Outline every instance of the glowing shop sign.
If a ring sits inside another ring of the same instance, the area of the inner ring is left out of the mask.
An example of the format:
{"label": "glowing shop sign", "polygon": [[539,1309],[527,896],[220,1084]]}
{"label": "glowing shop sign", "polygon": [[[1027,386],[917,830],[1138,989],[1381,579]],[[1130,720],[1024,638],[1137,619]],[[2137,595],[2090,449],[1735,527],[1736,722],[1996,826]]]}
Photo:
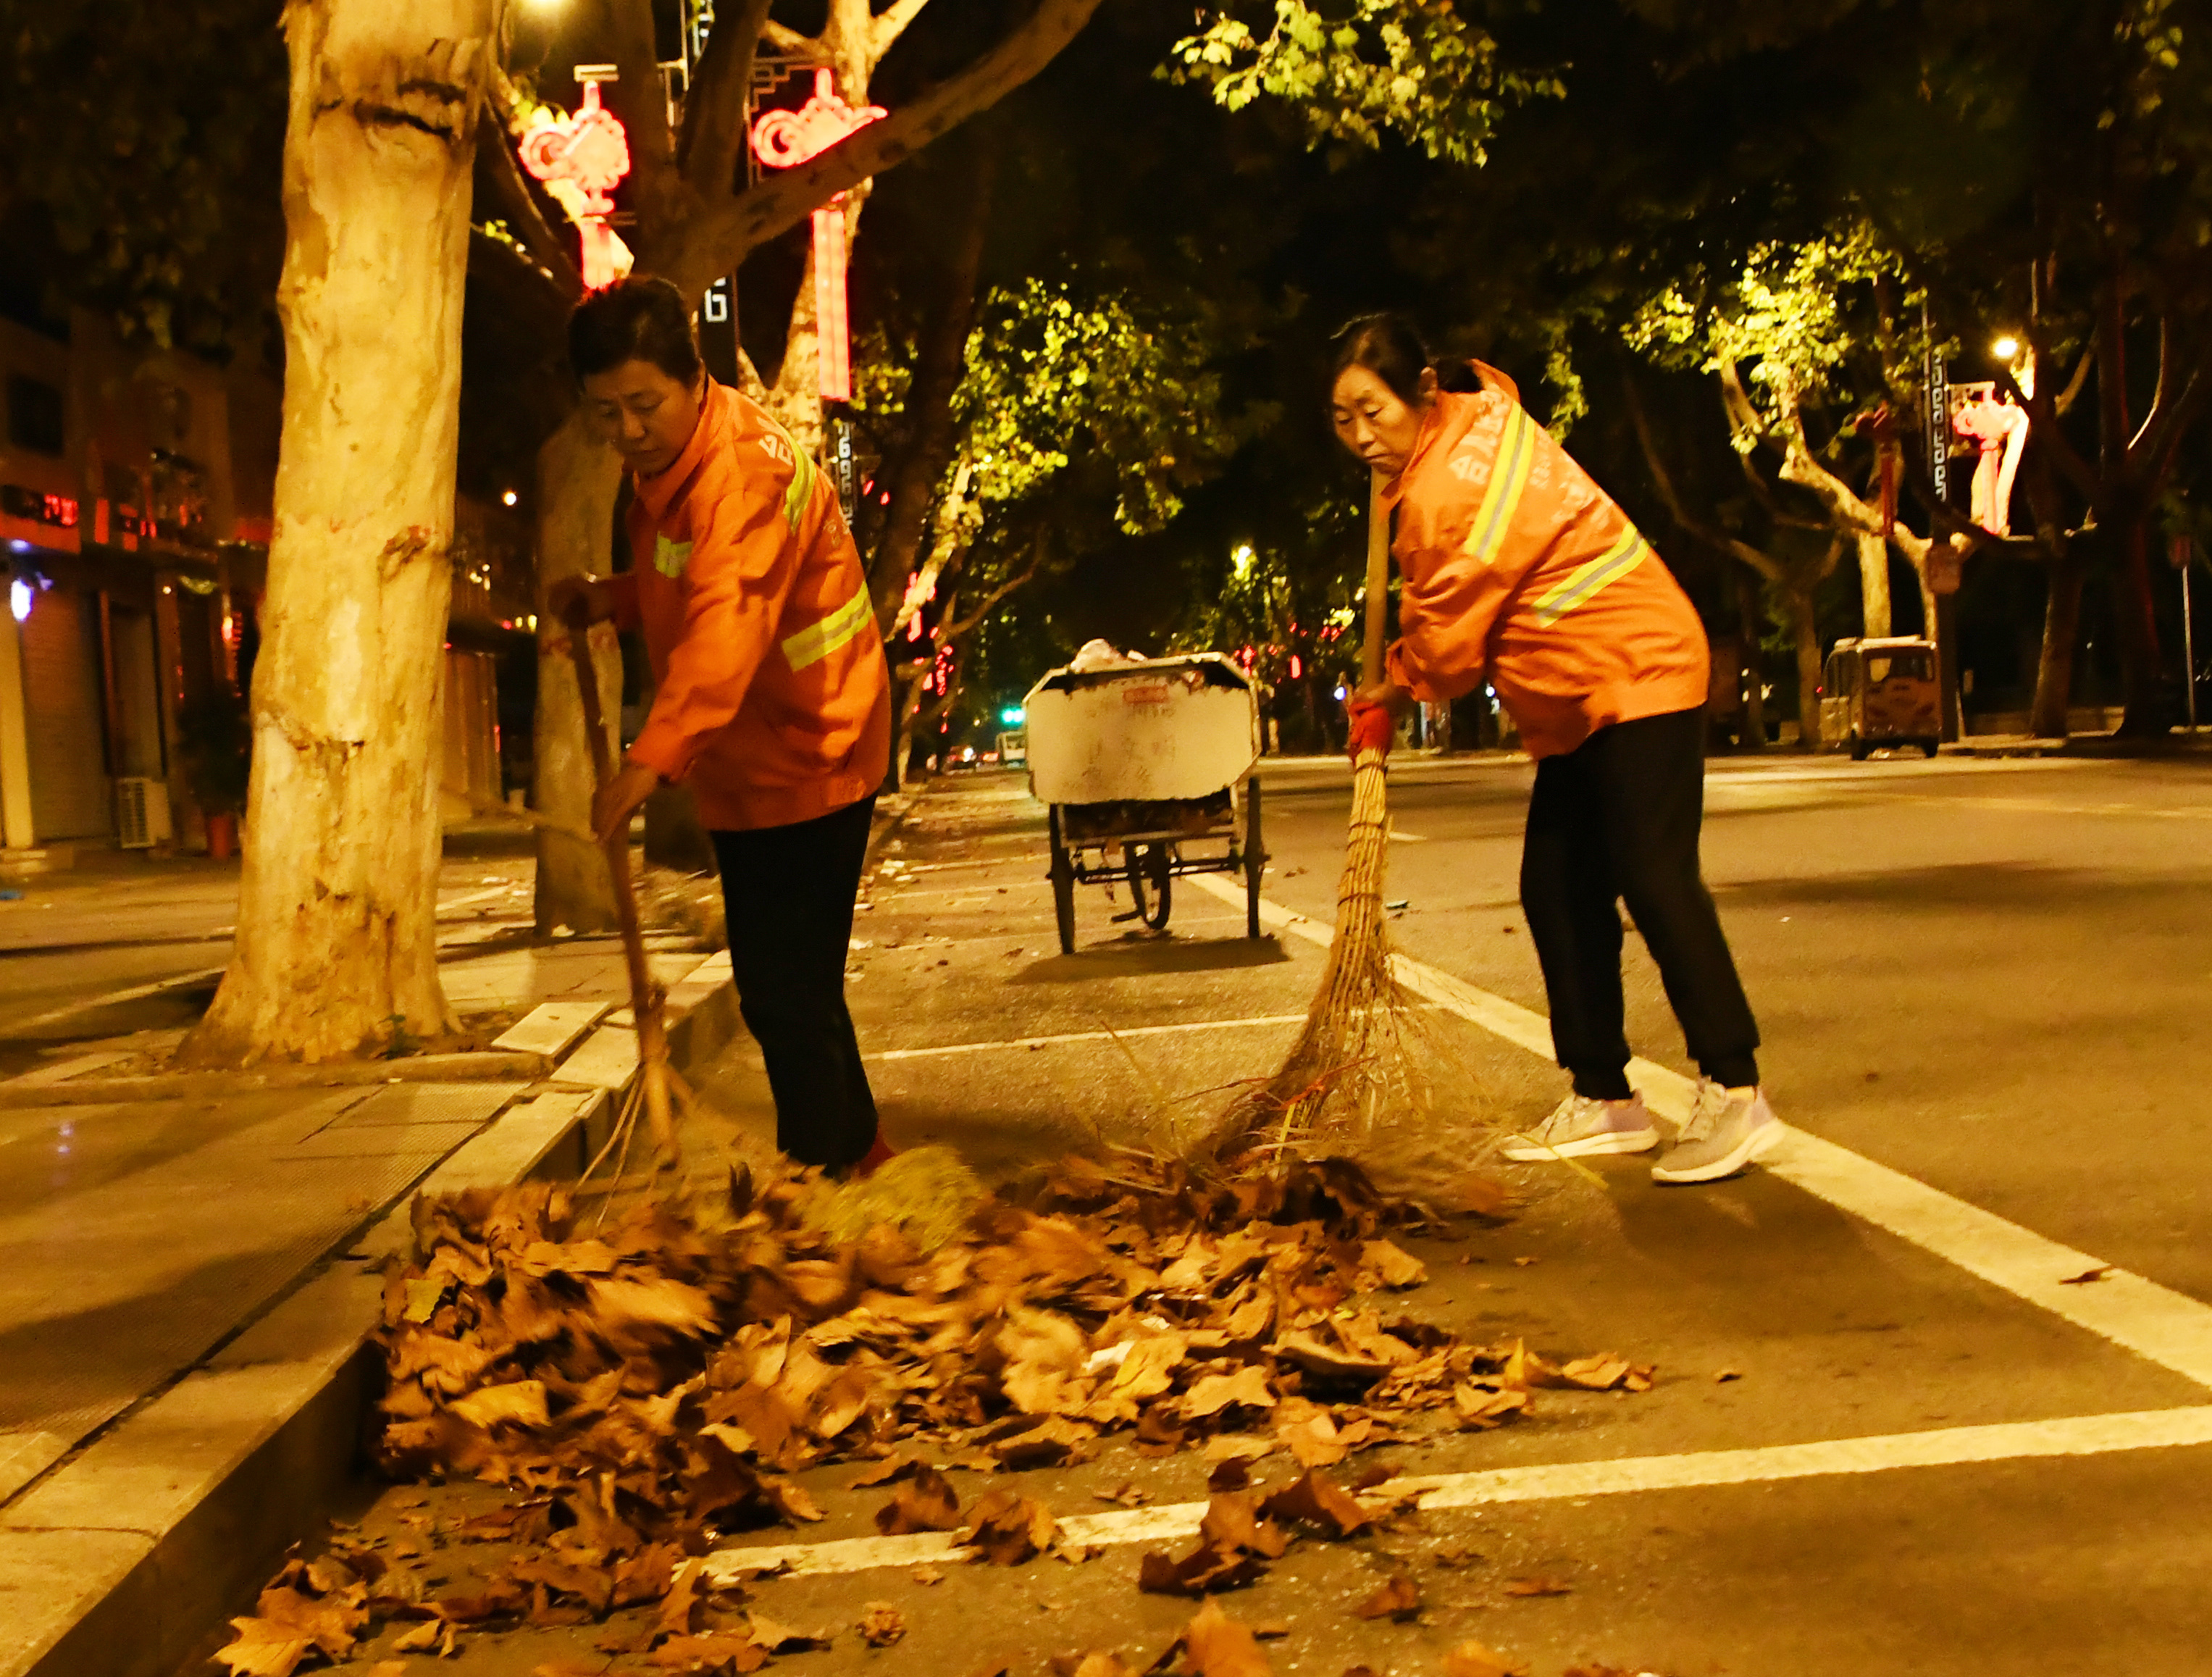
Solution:
{"label": "glowing shop sign", "polygon": [[592,291],[607,286],[629,269],[629,252],[605,221],[615,208],[610,194],[629,171],[630,159],[624,129],[613,113],[602,108],[598,80],[585,80],[583,106],[568,117],[543,119],[520,137],[519,149],[522,163],[561,204],[580,229],[583,283]]}
{"label": "glowing shop sign", "polygon": [[[756,156],[767,167],[788,169],[810,161],[856,131],[888,115],[883,106],[851,106],[837,95],[831,70],[817,69],[813,96],[799,109],[769,111],[756,122],[750,137]],[[817,307],[820,395],[824,401],[844,402],[851,400],[843,193],[813,213],[814,264]]]}

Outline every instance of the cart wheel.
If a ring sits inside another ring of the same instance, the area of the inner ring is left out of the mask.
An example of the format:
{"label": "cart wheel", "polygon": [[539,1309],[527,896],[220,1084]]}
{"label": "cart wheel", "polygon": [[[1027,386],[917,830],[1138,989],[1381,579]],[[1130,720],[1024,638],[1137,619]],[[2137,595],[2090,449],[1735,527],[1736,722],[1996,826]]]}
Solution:
{"label": "cart wheel", "polygon": [[1248,781],[1243,861],[1247,884],[1248,938],[1256,939],[1261,937],[1260,903],[1264,866],[1267,858],[1262,841],[1261,783],[1255,775]]}
{"label": "cart wheel", "polygon": [[1853,762],[1863,762],[1869,758],[1872,748],[1868,741],[1855,732],[1850,738],[1850,754]]}
{"label": "cart wheel", "polygon": [[1074,953],[1074,868],[1063,839],[1060,809],[1055,805],[1048,809],[1050,863],[1048,877],[1052,885],[1060,946],[1063,956]]}
{"label": "cart wheel", "polygon": [[1924,757],[1933,759],[1939,755],[1939,742],[1929,740],[1924,740],[1919,743]]}
{"label": "cart wheel", "polygon": [[1134,910],[1143,925],[1155,931],[1165,929],[1171,907],[1170,852],[1166,843],[1152,843],[1127,852],[1127,877]]}

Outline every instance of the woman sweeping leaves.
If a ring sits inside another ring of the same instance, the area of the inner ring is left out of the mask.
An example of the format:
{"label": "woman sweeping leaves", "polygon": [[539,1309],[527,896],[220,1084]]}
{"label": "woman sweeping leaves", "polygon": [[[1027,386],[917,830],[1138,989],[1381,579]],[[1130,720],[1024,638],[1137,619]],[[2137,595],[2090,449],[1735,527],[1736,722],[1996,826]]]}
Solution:
{"label": "woman sweeping leaves", "polygon": [[623,830],[655,786],[688,781],[718,854],[740,1012],[762,1048],[778,1113],[778,1146],[801,1163],[866,1171],[888,1157],[843,992],[845,965],[872,805],[889,758],[888,676],[861,566],[832,487],[766,410],[706,376],[681,295],[665,280],[630,278],[591,295],[574,310],[568,351],[589,416],[622,457],[635,490],[627,521],[634,568],[613,578],[566,578],[549,592],[549,610],[573,629],[606,619],[641,629],[658,684],[653,707],[618,775],[599,790],[592,823],[603,842]]}
{"label": "woman sweeping leaves", "polygon": [[1623,513],[1520,404],[1512,382],[1480,362],[1438,371],[1407,323],[1382,314],[1355,321],[1338,337],[1332,387],[1333,422],[1340,441],[1383,478],[1382,503],[1396,515],[1402,638],[1389,648],[1386,678],[1351,700],[1353,746],[1387,744],[1394,720],[1416,701],[1448,702],[1488,681],[1513,715],[1538,769],[1526,829],[1520,892],[1547,987],[1556,1056],[1572,1088],[1547,1119],[1504,1148],[1514,1160],[1648,1151],[1660,1139],[1651,1114],[1627,1082],[1619,903],[1625,902],[1655,960],[1702,1078],[1692,1112],[1651,1174],[1660,1182],[1702,1182],[1732,1175],[1772,1147],[1783,1130],[1758,1084],[1757,1030],[1699,866],[1705,707],[1711,659],[1699,617],[1669,573]]}

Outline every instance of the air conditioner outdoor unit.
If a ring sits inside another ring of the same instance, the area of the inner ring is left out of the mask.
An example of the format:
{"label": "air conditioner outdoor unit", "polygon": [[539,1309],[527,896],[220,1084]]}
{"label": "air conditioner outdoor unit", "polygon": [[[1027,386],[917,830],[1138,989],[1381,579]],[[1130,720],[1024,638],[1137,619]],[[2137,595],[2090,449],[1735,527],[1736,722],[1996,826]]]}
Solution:
{"label": "air conditioner outdoor unit", "polygon": [[170,841],[174,836],[167,782],[149,777],[120,777],[116,781],[117,822],[121,848],[148,848]]}

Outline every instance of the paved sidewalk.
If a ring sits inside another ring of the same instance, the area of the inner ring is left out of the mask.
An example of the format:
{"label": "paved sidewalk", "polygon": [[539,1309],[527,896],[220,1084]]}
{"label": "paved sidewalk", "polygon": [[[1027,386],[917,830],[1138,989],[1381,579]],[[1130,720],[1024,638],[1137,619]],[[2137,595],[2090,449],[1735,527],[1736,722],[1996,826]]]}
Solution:
{"label": "paved sidewalk", "polygon": [[[449,1001],[472,1030],[502,1050],[541,1054],[556,1067],[544,1081],[389,1082],[106,1103],[0,1107],[0,1673],[90,1670],[56,1641],[106,1597],[81,1526],[120,1528],[158,1550],[167,1516],[118,1505],[88,1521],[51,1511],[70,1502],[70,1477],[130,1438],[135,1423],[221,1372],[225,1350],[325,1273],[355,1280],[362,1272],[334,1260],[361,1251],[380,1218],[404,1212],[410,1192],[465,1147],[519,1128],[527,1145],[497,1148],[492,1182],[533,1167],[560,1136],[594,1122],[636,1066],[624,961],[612,936],[532,941],[527,855],[449,859],[440,900],[441,974]],[[236,874],[191,867],[51,884],[3,908],[25,911],[17,926],[0,918],[0,950],[23,963],[0,968],[0,986],[38,963],[50,978],[99,944],[125,963],[62,1000],[2,1063],[30,1068],[0,1085],[11,1093],[144,1071],[173,1044],[213,984],[189,975],[224,955]],[[679,1031],[727,1005],[727,962],[688,935],[657,934],[647,944]],[[313,1330],[337,1339],[312,1356],[263,1349],[252,1362],[264,1372],[296,1364],[300,1403],[313,1400],[374,1319],[374,1294]],[[173,1488],[204,1467],[193,1462],[220,1429],[155,1448],[155,1480]],[[247,1406],[224,1413],[248,1443],[273,1435],[284,1417]],[[19,1031],[44,977],[15,993]],[[343,1444],[314,1467],[343,1473],[350,1455]],[[50,1577],[58,1558],[73,1556],[58,1590]]]}

